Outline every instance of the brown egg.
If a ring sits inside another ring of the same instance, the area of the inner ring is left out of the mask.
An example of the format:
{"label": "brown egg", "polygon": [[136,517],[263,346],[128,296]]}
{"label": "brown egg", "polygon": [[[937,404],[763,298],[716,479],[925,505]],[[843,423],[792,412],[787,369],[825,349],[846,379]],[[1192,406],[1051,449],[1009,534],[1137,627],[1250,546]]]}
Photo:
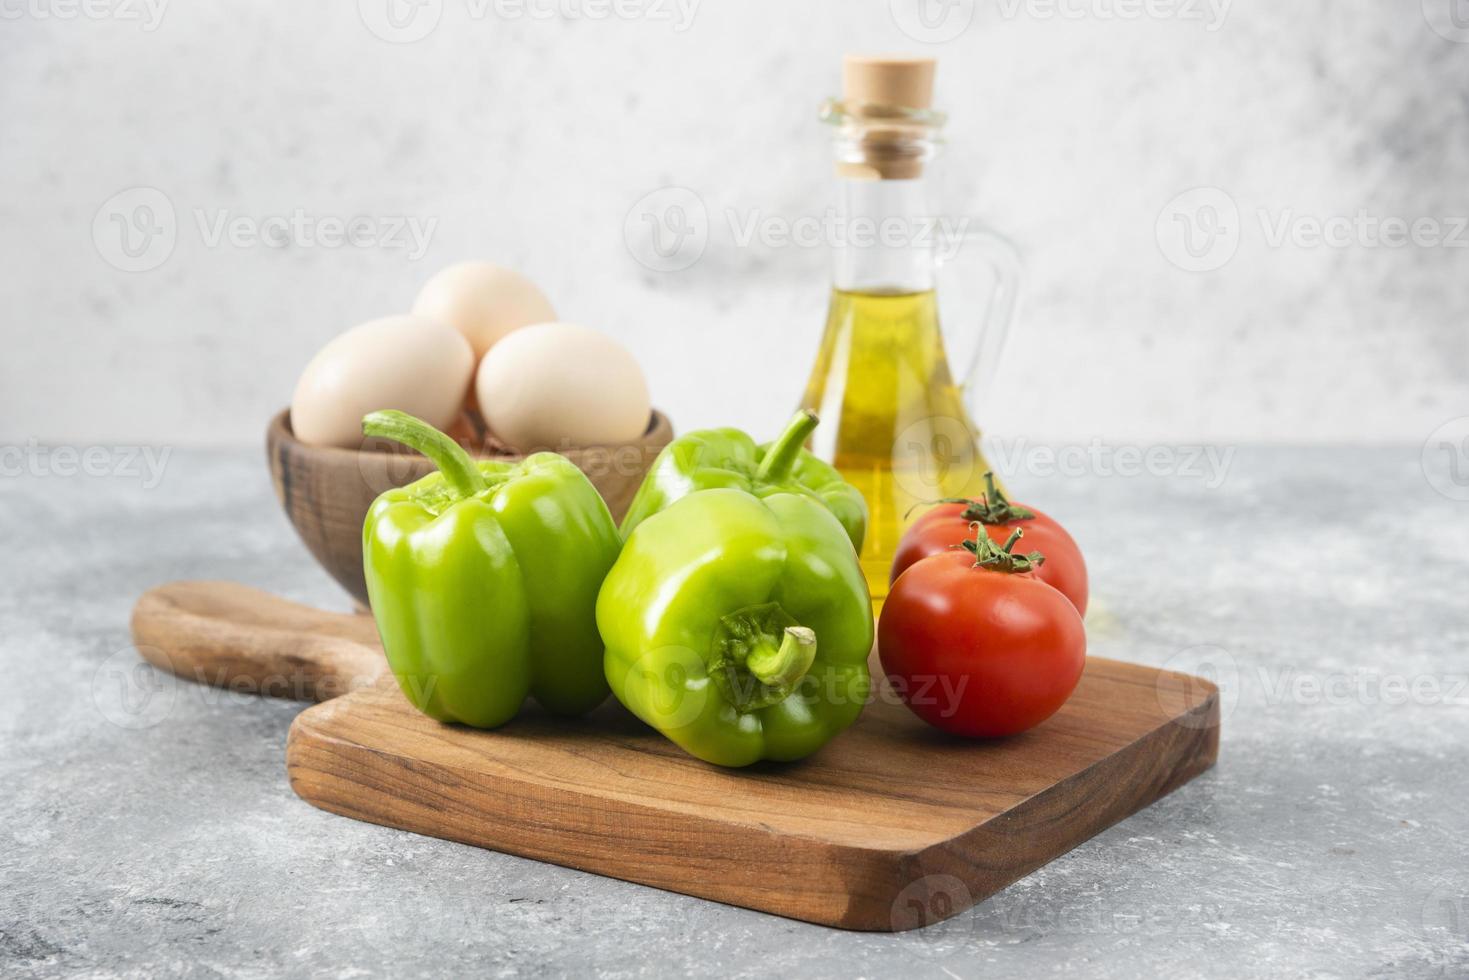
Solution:
{"label": "brown egg", "polygon": [[397,409],[415,415],[444,430],[456,419],[473,376],[475,360],[469,342],[452,327],[431,318],[413,315],[398,315],[365,322],[335,337],[314,356],[300,376],[291,404],[291,425],[296,437],[310,444],[355,447],[362,443],[361,420],[366,413],[380,409]]}
{"label": "brown egg", "polygon": [[515,271],[486,262],[475,261],[455,264],[439,272],[424,285],[414,303],[412,313],[433,317],[457,329],[470,342],[476,358],[482,357],[496,342],[511,332],[527,325],[556,320],[556,315],[548,300],[534,284]]}
{"label": "brown egg", "polygon": [[505,337],[486,354],[477,371],[475,386],[480,409],[490,430],[509,445],[523,451],[609,444],[633,440],[645,431],[650,419],[650,399],[643,373],[630,353],[610,337],[578,324],[559,322],[528,326]]}

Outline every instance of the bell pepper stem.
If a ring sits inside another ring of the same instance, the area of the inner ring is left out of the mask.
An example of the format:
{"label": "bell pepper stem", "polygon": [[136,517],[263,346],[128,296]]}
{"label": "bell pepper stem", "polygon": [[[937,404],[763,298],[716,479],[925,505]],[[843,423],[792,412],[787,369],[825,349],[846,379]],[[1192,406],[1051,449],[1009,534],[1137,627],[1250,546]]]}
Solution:
{"label": "bell pepper stem", "polygon": [[762,460],[756,474],[756,481],[767,483],[780,482],[787,478],[802,449],[804,443],[817,426],[819,420],[815,413],[809,410],[802,410],[794,417],[780,437],[772,444]]}
{"label": "bell pepper stem", "polygon": [[785,629],[782,641],[778,648],[767,647],[750,653],[745,665],[747,670],[764,684],[781,689],[790,689],[802,680],[813,664],[816,652],[816,634],[808,627],[794,626]]}
{"label": "bell pepper stem", "polygon": [[362,428],[364,435],[388,439],[410,447],[428,458],[437,466],[452,489],[461,497],[472,496],[484,490],[488,484],[471,456],[455,441],[423,420],[398,410],[379,410],[368,413],[363,419]]}

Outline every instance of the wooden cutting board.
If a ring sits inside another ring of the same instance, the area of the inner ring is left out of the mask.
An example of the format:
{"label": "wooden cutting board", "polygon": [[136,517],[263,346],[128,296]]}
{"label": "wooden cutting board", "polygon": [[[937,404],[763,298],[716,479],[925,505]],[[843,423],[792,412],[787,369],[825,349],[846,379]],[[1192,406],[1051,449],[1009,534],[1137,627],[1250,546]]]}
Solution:
{"label": "wooden cutting board", "polygon": [[923,926],[960,912],[1181,785],[1213,764],[1218,753],[1218,690],[1200,678],[1093,657],[1074,696],[1056,716],[1027,734],[991,743],[959,740],[929,729],[882,690],[855,725],[806,761],[725,771],[689,757],[610,700],[590,717],[569,722],[529,708],[503,729],[485,732],[433,722],[407,704],[387,671],[370,617],[317,611],[234,583],[182,583],[157,588],[140,599],[132,618],[136,644],[150,662],[192,680],[321,702],[298,715],[289,732],[286,765],[293,790],[318,807],[347,816],[817,923],[853,929],[895,931]]}

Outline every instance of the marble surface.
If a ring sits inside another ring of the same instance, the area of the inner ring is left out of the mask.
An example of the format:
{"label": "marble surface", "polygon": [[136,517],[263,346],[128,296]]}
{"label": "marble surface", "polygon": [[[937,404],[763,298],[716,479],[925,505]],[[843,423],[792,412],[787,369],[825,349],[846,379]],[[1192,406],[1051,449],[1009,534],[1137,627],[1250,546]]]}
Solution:
{"label": "marble surface", "polygon": [[[998,228],[1020,246],[1030,271],[1020,327],[982,419],[991,429],[1060,438],[1417,442],[1469,402],[1469,248],[1463,188],[1469,184],[1468,46],[1449,18],[1461,0],[1146,0],[618,0],[615,17],[575,14],[610,7],[604,0],[220,0],[8,0],[0,10],[0,285],[0,442],[152,439],[173,444],[254,444],[258,421],[287,403],[298,372],[325,341],[356,322],[404,310],[434,270],[467,256],[518,266],[544,287],[563,316],[607,330],[645,364],[655,401],[684,427],[740,421],[766,432],[781,424],[817,350],[829,283],[827,251],[740,232],[823,216],[832,200],[829,140],[815,109],[837,86],[842,52],[908,51],[939,58],[938,101],[951,116],[936,209]],[[641,201],[668,188],[686,188],[698,202],[683,212],[706,247],[689,268],[666,272],[639,264]],[[1171,236],[1185,227],[1226,249],[1192,272]],[[1372,229],[1384,220],[1428,221],[1437,236],[1384,244]],[[364,217],[371,230],[358,244],[333,244],[320,225]],[[966,300],[948,325],[965,335],[981,307]],[[933,34],[914,28],[919,10],[953,28]],[[397,37],[382,28],[389,11],[408,27]],[[1211,198],[1178,198],[1199,186],[1219,192]]]}
{"label": "marble surface", "polygon": [[344,597],[306,555],[276,508],[259,452],[175,451],[155,481],[117,466],[111,476],[41,474],[0,480],[0,672],[0,974],[10,977],[541,975],[903,976],[1280,977],[1460,977],[1469,972],[1469,698],[1465,670],[1469,504],[1453,498],[1455,471],[1422,467],[1419,449],[1232,448],[1217,481],[1189,474],[1014,476],[1016,490],[1069,523],[1090,559],[1098,612],[1090,619],[1091,650],[1105,656],[1208,671],[1225,686],[1221,757],[1217,768],[968,912],[930,929],[901,935],[849,934],[352,821],[314,809],[291,794],[283,768],[284,736],[299,706],[179,683],[139,665],[126,628],[130,605],[145,588],[175,578],[232,578],[326,607],[345,607]]}

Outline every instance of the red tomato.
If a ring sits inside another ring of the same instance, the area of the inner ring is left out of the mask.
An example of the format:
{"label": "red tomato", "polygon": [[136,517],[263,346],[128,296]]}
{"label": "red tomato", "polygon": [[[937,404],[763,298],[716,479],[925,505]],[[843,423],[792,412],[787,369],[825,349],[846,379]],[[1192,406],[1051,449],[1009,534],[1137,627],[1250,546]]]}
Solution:
{"label": "red tomato", "polygon": [[892,686],[916,715],[944,732],[973,737],[1000,737],[1027,731],[1056,712],[1076,688],[1085,664],[1086,635],[1080,614],[1067,597],[1029,572],[1008,572],[975,566],[976,556],[965,550],[946,550],[916,562],[897,578],[881,611],[878,634],[880,660]]}
{"label": "red tomato", "polygon": [[[1067,531],[1050,517],[1032,507],[1023,507],[1033,517],[1011,517],[1000,523],[988,523],[977,516],[983,505],[972,509],[971,502],[941,503],[925,513],[908,528],[898,543],[890,575],[891,584],[910,566],[924,557],[951,549],[974,537],[973,522],[981,522],[991,540],[1002,546],[1017,527],[1025,532],[1019,550],[1040,552],[1046,558],[1034,574],[1069,598],[1079,613],[1085,615],[1088,599],[1088,581],[1085,563],[1079,548]],[[1003,506],[1019,509],[1022,505],[1005,503],[1001,497]]]}

